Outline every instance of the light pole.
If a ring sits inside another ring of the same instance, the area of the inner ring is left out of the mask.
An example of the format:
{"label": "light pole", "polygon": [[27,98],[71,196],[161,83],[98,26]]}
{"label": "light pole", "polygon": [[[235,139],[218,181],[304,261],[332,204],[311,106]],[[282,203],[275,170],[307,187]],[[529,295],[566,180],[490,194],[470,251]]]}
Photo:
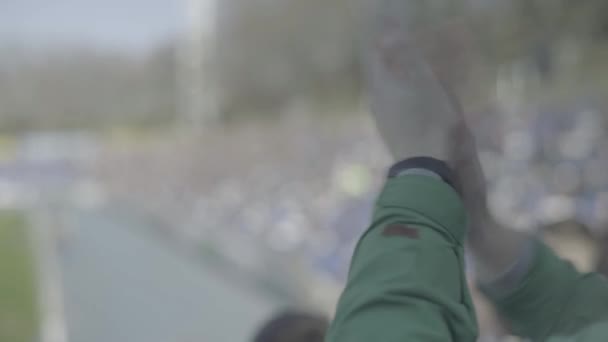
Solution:
{"label": "light pole", "polygon": [[216,37],[216,0],[185,0],[185,16],[187,25],[177,48],[177,59],[178,124],[181,128],[192,129],[198,131],[211,122],[217,120],[216,90],[214,68]]}

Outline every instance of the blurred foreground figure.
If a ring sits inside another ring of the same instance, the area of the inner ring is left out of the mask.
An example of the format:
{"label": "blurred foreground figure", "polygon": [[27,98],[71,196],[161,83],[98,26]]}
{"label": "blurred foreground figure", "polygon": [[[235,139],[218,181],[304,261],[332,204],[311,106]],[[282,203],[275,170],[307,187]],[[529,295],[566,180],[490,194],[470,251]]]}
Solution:
{"label": "blurred foreground figure", "polygon": [[323,342],[326,331],[328,327],[328,321],[324,317],[298,312],[284,312],[273,318],[262,327],[252,342]]}
{"label": "blurred foreground figure", "polygon": [[406,0],[383,0],[376,3],[375,21],[369,37],[370,43],[364,61],[372,110],[380,131],[396,159],[401,160],[390,169],[386,184],[377,201],[371,225],[360,240],[353,256],[347,285],[340,299],[336,315],[328,334],[329,342],[476,341],[478,333],[477,321],[464,270],[464,245],[467,240],[475,263],[475,271],[479,287],[516,335],[537,341],[606,341],[608,334],[608,282],[599,274],[581,274],[570,263],[560,259],[541,239],[503,227],[490,214],[487,208],[485,179],[478,158],[475,144],[459,105],[451,95],[440,73],[436,73],[413,41],[405,15],[411,2]]}

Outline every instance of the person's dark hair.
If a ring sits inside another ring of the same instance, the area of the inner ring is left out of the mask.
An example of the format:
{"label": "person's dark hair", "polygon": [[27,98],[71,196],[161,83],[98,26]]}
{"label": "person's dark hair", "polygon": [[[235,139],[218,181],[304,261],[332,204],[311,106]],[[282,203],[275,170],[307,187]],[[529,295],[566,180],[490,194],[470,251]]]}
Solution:
{"label": "person's dark hair", "polygon": [[254,338],[253,342],[323,342],[329,323],[327,319],[323,316],[291,311],[286,311],[277,315],[263,325]]}

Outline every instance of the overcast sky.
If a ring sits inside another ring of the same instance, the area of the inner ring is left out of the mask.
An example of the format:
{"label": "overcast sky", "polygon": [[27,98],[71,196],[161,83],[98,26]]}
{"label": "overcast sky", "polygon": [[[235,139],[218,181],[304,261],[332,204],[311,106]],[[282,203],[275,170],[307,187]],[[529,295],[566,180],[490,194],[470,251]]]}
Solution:
{"label": "overcast sky", "polygon": [[185,26],[184,15],[184,4],[187,0],[0,0],[0,42],[15,42],[26,45],[42,45],[58,43],[79,43],[125,49],[137,50],[151,46],[177,33]]}

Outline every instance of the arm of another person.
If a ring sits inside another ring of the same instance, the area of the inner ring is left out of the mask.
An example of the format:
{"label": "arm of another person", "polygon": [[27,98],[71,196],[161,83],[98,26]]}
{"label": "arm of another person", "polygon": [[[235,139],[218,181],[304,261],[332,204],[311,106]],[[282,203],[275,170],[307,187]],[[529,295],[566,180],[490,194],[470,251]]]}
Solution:
{"label": "arm of another person", "polygon": [[569,340],[585,336],[585,340],[596,341],[604,340],[608,333],[608,326],[604,325],[598,331],[597,326],[608,322],[608,283],[604,277],[598,274],[584,274],[579,272],[568,262],[559,258],[548,246],[538,240],[530,239],[528,248],[505,274],[489,284],[482,284],[482,289],[494,303],[499,312],[515,334],[535,340],[545,340],[559,337]]}
{"label": "arm of another person", "polygon": [[328,333],[327,342],[367,342],[375,340],[385,342],[426,341],[455,341],[462,342],[475,341],[477,330],[476,319],[465,279],[462,242],[465,234],[465,214],[459,195],[449,184],[436,177],[406,174],[389,179],[377,202],[373,222],[358,244],[353,257],[347,285],[340,299],[335,318]]}
{"label": "arm of another person", "polygon": [[[482,290],[489,298],[508,325],[511,331],[517,335],[535,340],[543,340],[559,337],[570,339],[585,333],[588,327],[593,327],[593,331],[598,331],[598,324],[608,320],[608,282],[599,274],[581,274],[568,262],[559,258],[551,249],[533,236],[507,228],[496,221],[487,208],[486,191],[483,172],[477,156],[476,147],[470,145],[461,165],[454,165],[463,193],[464,202],[469,216],[468,246],[473,258],[478,281]],[[608,337],[608,329],[600,328],[604,335]]]}

